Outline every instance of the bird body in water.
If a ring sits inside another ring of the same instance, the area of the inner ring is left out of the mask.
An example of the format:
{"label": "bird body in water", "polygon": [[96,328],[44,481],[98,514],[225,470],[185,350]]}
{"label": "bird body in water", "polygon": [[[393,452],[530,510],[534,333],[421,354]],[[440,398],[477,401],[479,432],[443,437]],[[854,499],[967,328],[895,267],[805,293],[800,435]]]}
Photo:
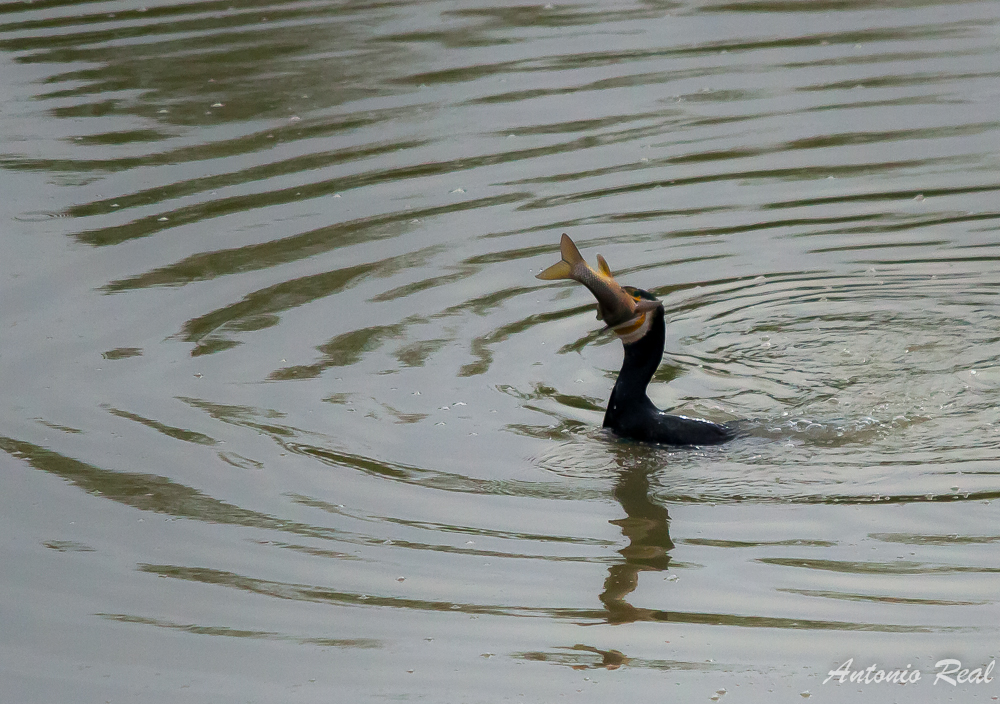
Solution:
{"label": "bird body in water", "polygon": [[624,343],[624,360],[609,401],[602,425],[620,436],[636,440],[671,445],[711,445],[723,443],[736,436],[733,427],[704,420],[669,414],[657,408],[647,396],[647,387],[662,359],[665,339],[665,317],[662,303],[647,291],[630,287],[622,287],[615,281],[605,260],[599,256],[600,271],[595,271],[586,264],[572,240],[564,233],[561,242],[562,261],[542,272],[536,278],[547,279],[571,278],[587,286],[598,300],[598,318],[608,322],[608,326]]}

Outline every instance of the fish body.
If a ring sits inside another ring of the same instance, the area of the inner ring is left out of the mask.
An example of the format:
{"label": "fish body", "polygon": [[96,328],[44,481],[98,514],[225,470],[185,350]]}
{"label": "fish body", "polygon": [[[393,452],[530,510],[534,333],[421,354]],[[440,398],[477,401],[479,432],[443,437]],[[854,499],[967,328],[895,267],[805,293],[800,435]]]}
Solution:
{"label": "fish body", "polygon": [[591,268],[584,259],[575,244],[565,232],[561,238],[560,246],[561,260],[538,274],[536,278],[544,280],[572,279],[586,286],[597,299],[597,319],[603,321],[620,335],[633,326],[643,324],[645,313],[661,306],[660,302],[632,295],[615,280],[606,261],[601,255],[597,255],[598,271]]}

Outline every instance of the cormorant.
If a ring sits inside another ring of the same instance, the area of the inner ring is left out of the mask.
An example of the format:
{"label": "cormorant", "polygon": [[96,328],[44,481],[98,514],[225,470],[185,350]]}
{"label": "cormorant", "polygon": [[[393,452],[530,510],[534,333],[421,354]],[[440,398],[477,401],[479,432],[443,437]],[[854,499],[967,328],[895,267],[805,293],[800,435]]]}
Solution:
{"label": "cormorant", "polygon": [[610,398],[603,425],[622,437],[670,445],[709,445],[723,443],[736,436],[735,427],[682,416],[668,414],[655,407],[647,396],[646,389],[662,359],[665,337],[664,309],[662,303],[648,291],[619,285],[615,280],[606,261],[598,254],[599,271],[590,268],[569,236],[563,233],[560,248],[562,260],[539,274],[537,278],[548,280],[569,278],[584,284],[597,299],[597,317],[619,336],[624,346],[624,361]]}
{"label": "cormorant", "polygon": [[[618,435],[636,440],[673,445],[710,445],[723,443],[735,437],[736,431],[728,426],[704,420],[669,414],[657,408],[647,396],[647,387],[662,359],[665,339],[665,322],[663,305],[659,305],[631,332],[622,332],[612,327],[622,340],[624,349],[624,360],[610,397],[602,425]],[[655,297],[647,291],[626,286],[626,291],[637,298],[655,301]]]}

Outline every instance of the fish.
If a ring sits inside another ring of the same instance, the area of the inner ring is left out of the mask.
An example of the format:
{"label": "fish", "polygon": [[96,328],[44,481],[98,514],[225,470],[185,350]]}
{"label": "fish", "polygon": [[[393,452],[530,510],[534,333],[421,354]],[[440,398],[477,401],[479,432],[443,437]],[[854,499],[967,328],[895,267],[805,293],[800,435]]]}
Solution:
{"label": "fish", "polygon": [[607,261],[598,253],[598,271],[591,268],[584,259],[576,245],[567,234],[562,233],[560,247],[561,260],[538,274],[536,278],[543,280],[571,279],[585,285],[597,299],[597,319],[605,322],[608,327],[620,334],[624,333],[623,327],[628,328],[643,324],[645,313],[656,309],[663,304],[659,301],[647,299],[631,293],[614,279]]}

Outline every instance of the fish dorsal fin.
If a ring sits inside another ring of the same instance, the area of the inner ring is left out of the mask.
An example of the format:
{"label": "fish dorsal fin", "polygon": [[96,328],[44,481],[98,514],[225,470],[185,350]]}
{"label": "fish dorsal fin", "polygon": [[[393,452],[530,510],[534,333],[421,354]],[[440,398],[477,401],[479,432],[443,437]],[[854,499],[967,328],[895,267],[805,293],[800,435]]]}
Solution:
{"label": "fish dorsal fin", "polygon": [[598,254],[597,257],[599,271],[604,275],[610,278],[613,278],[613,275],[608,264],[602,255]]}

